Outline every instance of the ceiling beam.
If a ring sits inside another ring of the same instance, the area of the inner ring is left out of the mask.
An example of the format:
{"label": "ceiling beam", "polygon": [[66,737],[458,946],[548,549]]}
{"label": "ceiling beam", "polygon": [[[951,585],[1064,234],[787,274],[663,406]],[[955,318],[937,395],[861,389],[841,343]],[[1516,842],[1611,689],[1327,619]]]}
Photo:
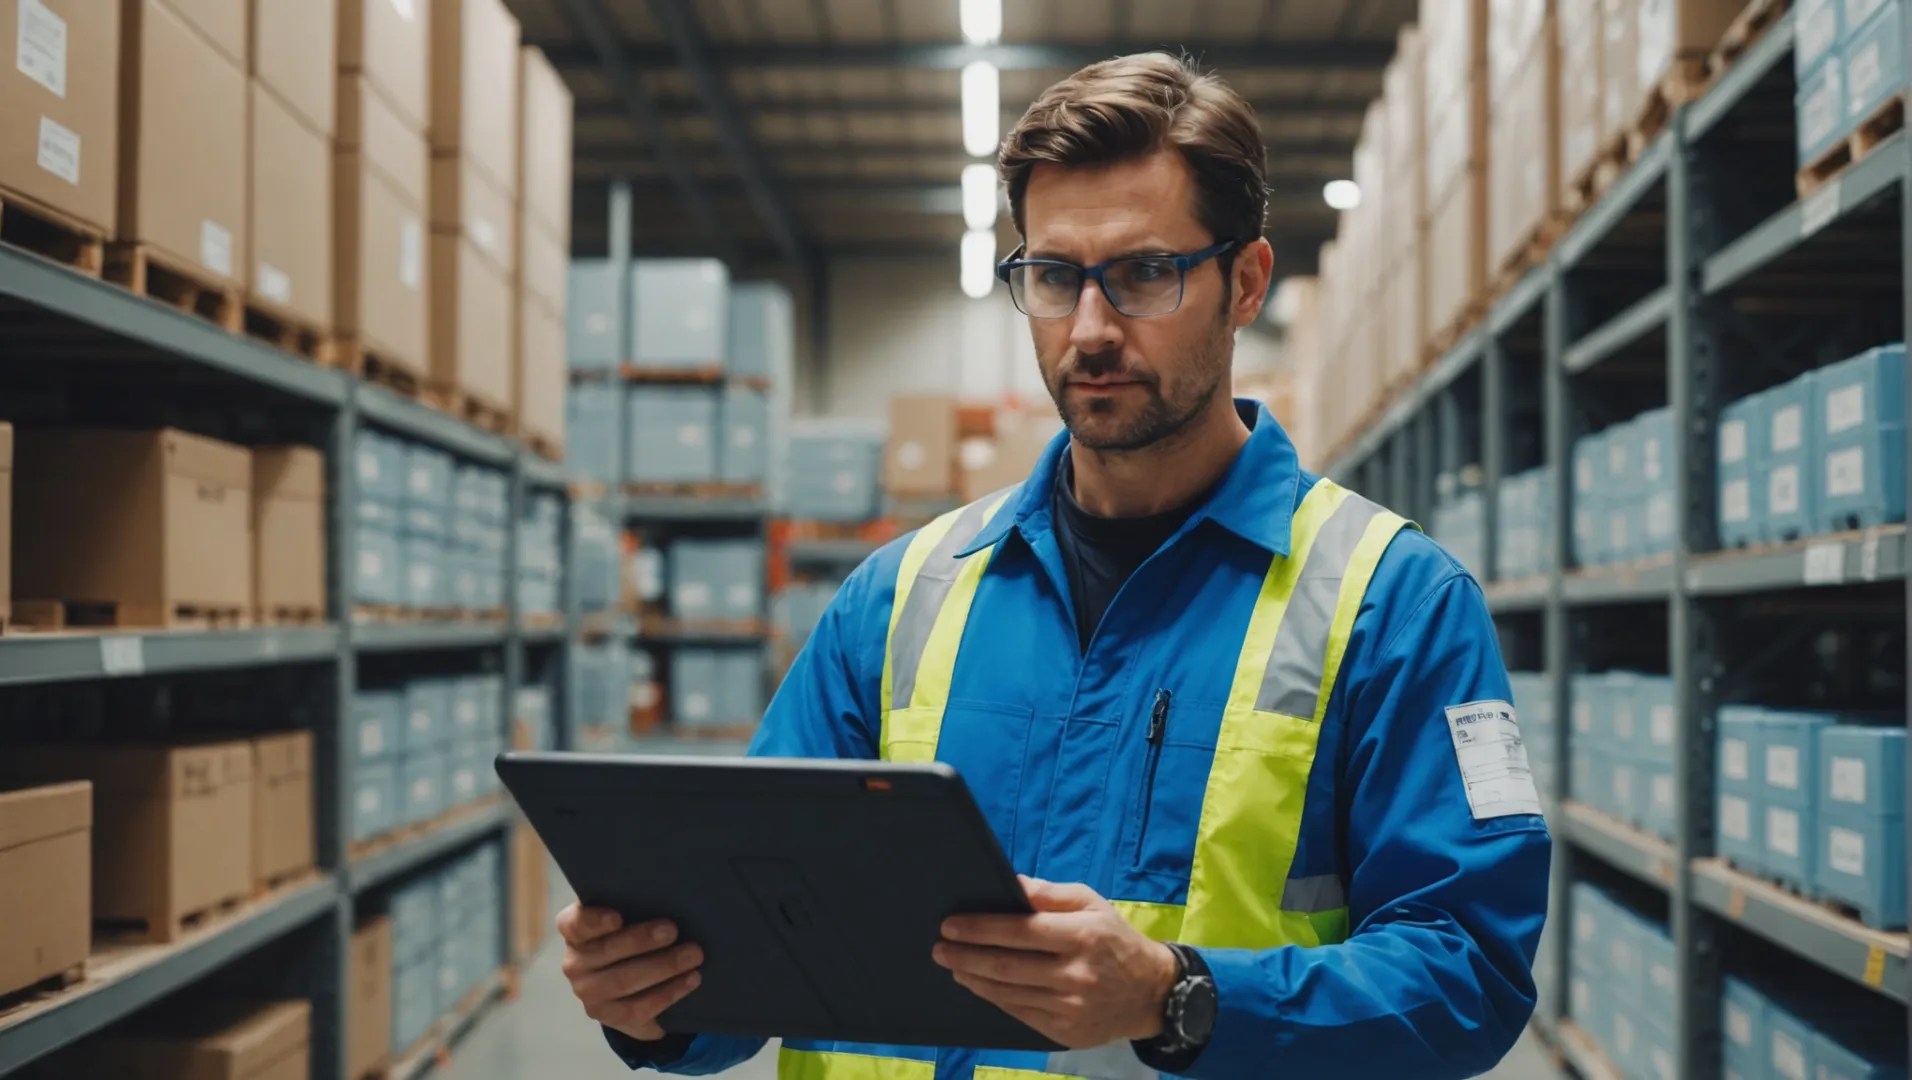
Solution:
{"label": "ceiling beam", "polygon": [[[754,118],[770,121],[799,120],[822,114],[848,113],[904,117],[944,117],[960,114],[960,100],[815,96],[754,99],[741,102]],[[1249,102],[1259,115],[1270,115],[1291,112],[1331,116],[1342,119],[1361,119],[1372,99],[1324,99],[1306,94],[1277,97],[1260,97]],[[617,102],[579,101],[575,108],[576,120],[617,118],[626,115]],[[659,109],[670,119],[689,119],[706,115],[697,101],[676,98],[658,100]],[[1026,107],[1005,101],[1004,116],[1019,117]]]}
{"label": "ceiling beam", "polygon": [[[1394,54],[1394,39],[1348,40],[1166,43],[1147,40],[1080,44],[1070,43],[973,45],[932,43],[751,44],[709,48],[708,63],[719,69],[787,68],[959,70],[974,60],[989,60],[1002,70],[1072,70],[1113,56],[1157,50],[1187,53],[1204,66],[1230,71],[1247,69],[1305,71],[1384,68]],[[673,47],[631,42],[625,46],[633,61],[646,71],[680,66],[679,54]],[[563,69],[590,65],[593,50],[569,42],[537,42],[553,64]],[[684,0],[650,0],[654,9],[661,3],[679,7]]]}
{"label": "ceiling beam", "polygon": [[[679,200],[696,225],[711,238],[712,246],[721,253],[732,251],[736,242],[709,198],[705,195],[677,141],[663,119],[642,80],[636,76],[630,60],[600,0],[562,0],[576,30],[591,44],[589,50],[642,138],[654,149],[656,159],[663,167]],[[580,60],[572,66],[581,67],[587,62]]]}
{"label": "ceiling beam", "polygon": [[724,65],[716,57],[690,0],[650,0],[649,9],[667,38],[676,64],[682,67],[707,114],[712,118],[718,138],[742,182],[749,201],[788,260],[807,277],[813,270],[814,259],[798,223],[751,132],[751,127],[732,92]]}

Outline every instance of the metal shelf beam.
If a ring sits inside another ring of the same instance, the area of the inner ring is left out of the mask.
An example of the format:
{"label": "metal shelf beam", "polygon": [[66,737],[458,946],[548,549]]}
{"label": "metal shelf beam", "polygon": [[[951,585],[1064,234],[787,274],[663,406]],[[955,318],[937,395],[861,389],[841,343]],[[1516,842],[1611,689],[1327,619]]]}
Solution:
{"label": "metal shelf beam", "polygon": [[1564,834],[1577,848],[1595,855],[1608,864],[1638,880],[1662,890],[1672,890],[1677,879],[1677,861],[1673,845],[1665,840],[1645,833],[1585,804],[1569,799],[1562,802]]}
{"label": "metal shelf beam", "polygon": [[1809,242],[1828,226],[1888,195],[1898,186],[1905,169],[1905,136],[1902,131],[1811,196],[1788,205],[1705,261],[1701,270],[1701,289],[1709,295],[1725,291],[1772,262]]}
{"label": "metal shelf beam", "polygon": [[0,686],[240,668],[276,664],[332,662],[337,657],[340,635],[336,626],[228,631],[177,631],[25,634],[0,637]]}
{"label": "metal shelf beam", "polygon": [[1670,128],[1650,145],[1642,156],[1613,186],[1602,200],[1586,212],[1562,240],[1556,250],[1556,258],[1563,267],[1575,266],[1628,215],[1649,191],[1665,179],[1671,156],[1674,131]]}
{"label": "metal shelf beam", "polygon": [[760,496],[744,497],[712,497],[626,494],[618,502],[619,517],[624,520],[697,522],[731,521],[748,522],[763,518],[767,511],[766,500]]}
{"label": "metal shelf beam", "polygon": [[482,463],[500,467],[508,466],[519,451],[503,438],[484,432],[450,416],[402,396],[382,386],[361,383],[356,386],[357,407],[363,419],[398,434],[420,440]]}
{"label": "metal shelf beam", "polygon": [[1741,103],[1750,89],[1764,79],[1771,70],[1782,62],[1790,63],[1794,39],[1794,12],[1788,10],[1767,31],[1764,37],[1741,55],[1711,89],[1689,108],[1686,123],[1686,134],[1689,141],[1698,141]]}
{"label": "metal shelf beam", "polygon": [[529,484],[548,489],[564,490],[566,486],[566,478],[561,465],[551,461],[530,450],[522,450],[519,456],[525,479]]}
{"label": "metal shelf beam", "polygon": [[346,890],[353,896],[361,895],[382,883],[502,830],[514,820],[515,808],[508,800],[502,800],[467,812],[434,830],[383,849],[374,854],[350,862],[343,874]]}
{"label": "metal shelf beam", "polygon": [[1901,1003],[1908,1003],[1907,934],[1875,930],[1764,881],[1738,872],[1720,859],[1702,859],[1692,863],[1693,900],[1699,906],[1845,978]]}
{"label": "metal shelf beam", "polygon": [[1568,348],[1562,362],[1569,373],[1581,374],[1666,325],[1671,313],[1672,289],[1668,286],[1662,286],[1583,337]]}
{"label": "metal shelf beam", "polygon": [[479,622],[432,622],[402,623],[365,623],[354,625],[353,644],[360,652],[391,652],[493,647],[503,644],[508,633],[505,623]]}
{"label": "metal shelf beam", "polygon": [[1729,595],[1885,581],[1903,581],[1906,576],[1906,526],[1894,525],[1852,534],[1824,537],[1787,545],[1693,556],[1686,571],[1685,590],[1695,596]]}
{"label": "metal shelf beam", "polygon": [[1633,603],[1668,599],[1672,594],[1675,576],[1671,559],[1662,558],[1651,562],[1621,564],[1580,569],[1567,574],[1562,581],[1562,597],[1568,604],[1587,605]]}

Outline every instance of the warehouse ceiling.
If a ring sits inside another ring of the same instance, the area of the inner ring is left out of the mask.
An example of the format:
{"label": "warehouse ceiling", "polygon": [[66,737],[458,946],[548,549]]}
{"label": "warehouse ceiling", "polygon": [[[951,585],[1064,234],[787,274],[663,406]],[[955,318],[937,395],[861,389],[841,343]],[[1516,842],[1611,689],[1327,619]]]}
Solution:
{"label": "warehouse ceiling", "polygon": [[1282,272],[1311,272],[1317,247],[1334,233],[1334,214],[1321,197],[1323,183],[1346,175],[1366,104],[1378,96],[1397,30],[1413,17],[1416,0],[1004,0],[1000,44],[965,45],[956,0],[506,0],[523,23],[524,39],[545,49],[576,95],[574,250],[583,256],[608,250],[608,181],[622,175],[634,184],[633,251],[639,254],[713,254],[740,264],[786,263],[806,268],[840,255],[954,253],[964,230],[959,179],[964,164],[959,71],[974,59],[990,60],[1000,69],[1003,132],[1042,89],[1097,58],[1163,47],[1188,51],[1222,74],[1255,105],[1269,149],[1270,224]]}

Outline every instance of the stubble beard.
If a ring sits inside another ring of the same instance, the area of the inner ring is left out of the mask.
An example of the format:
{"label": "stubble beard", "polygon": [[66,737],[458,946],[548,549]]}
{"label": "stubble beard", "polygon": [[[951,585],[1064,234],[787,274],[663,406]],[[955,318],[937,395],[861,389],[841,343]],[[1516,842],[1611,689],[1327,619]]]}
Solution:
{"label": "stubble beard", "polygon": [[1044,377],[1061,419],[1074,441],[1089,450],[1106,453],[1128,453],[1156,447],[1180,434],[1208,409],[1221,391],[1228,372],[1226,312],[1194,347],[1182,393],[1175,393],[1173,402],[1163,395],[1160,377],[1152,372],[1137,372],[1130,376],[1139,380],[1147,400],[1126,422],[1112,422],[1123,404],[1115,397],[1068,398],[1067,379],[1081,375],[1093,377],[1123,372],[1119,352],[1079,356],[1073,364]]}

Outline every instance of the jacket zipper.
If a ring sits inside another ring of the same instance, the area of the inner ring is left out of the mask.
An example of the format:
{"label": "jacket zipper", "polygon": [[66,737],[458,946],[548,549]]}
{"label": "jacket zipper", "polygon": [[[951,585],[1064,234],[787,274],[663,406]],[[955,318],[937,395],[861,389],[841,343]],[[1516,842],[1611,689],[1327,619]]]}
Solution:
{"label": "jacket zipper", "polygon": [[1162,747],[1165,740],[1166,728],[1172,695],[1165,689],[1158,689],[1155,695],[1150,718],[1145,734],[1147,748],[1140,820],[1137,836],[1134,864],[1138,867],[1142,864],[1144,845],[1150,824],[1156,776]]}

